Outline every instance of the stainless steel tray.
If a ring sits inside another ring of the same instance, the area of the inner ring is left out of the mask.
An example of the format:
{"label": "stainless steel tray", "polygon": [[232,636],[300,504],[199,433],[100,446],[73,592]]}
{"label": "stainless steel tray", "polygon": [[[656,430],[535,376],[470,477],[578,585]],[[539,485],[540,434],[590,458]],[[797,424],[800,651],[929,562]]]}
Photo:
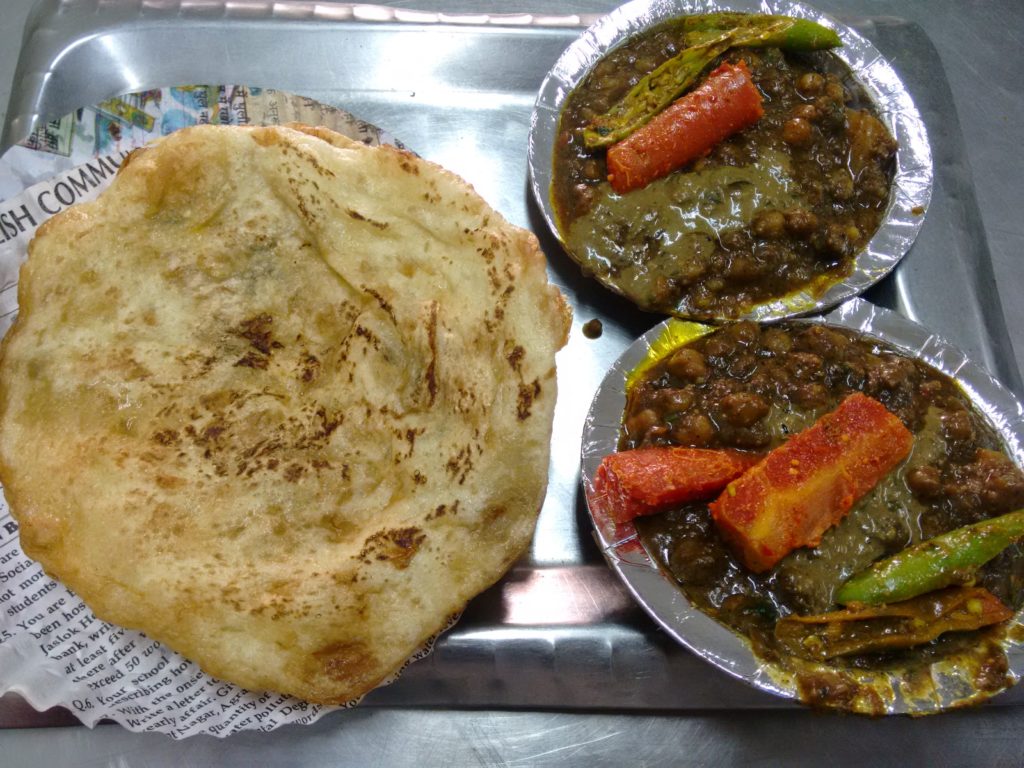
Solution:
{"label": "stainless steel tray", "polygon": [[[793,706],[723,675],[668,639],[634,603],[605,565],[591,537],[579,483],[579,441],[586,408],[605,371],[632,340],[661,318],[642,313],[585,277],[552,238],[527,192],[526,147],[531,112],[540,80],[587,20],[576,17],[493,16],[455,17],[372,8],[261,0],[138,0],[130,2],[46,0],[30,19],[0,149],[24,137],[37,122],[122,92],[184,82],[234,82],[286,89],[337,105],[390,131],[416,152],[461,174],[513,222],[534,229],[548,255],[552,276],[574,304],[575,324],[569,345],[559,356],[559,386],[549,490],[531,551],[502,582],[470,604],[459,624],[439,642],[432,657],[411,667],[397,683],[367,696],[364,706],[516,707],[602,710],[720,710]],[[938,54],[921,28],[900,20],[846,20],[894,62],[926,120],[935,159],[935,188],[928,218],[908,258],[867,298],[912,317],[959,346],[1019,394],[1023,391],[999,301],[959,125]],[[64,715],[31,716],[12,696],[0,701],[0,726],[55,723]],[[603,319],[605,333],[599,340],[586,340],[578,326],[595,316]],[[1020,687],[996,699],[996,704],[1024,703]]]}

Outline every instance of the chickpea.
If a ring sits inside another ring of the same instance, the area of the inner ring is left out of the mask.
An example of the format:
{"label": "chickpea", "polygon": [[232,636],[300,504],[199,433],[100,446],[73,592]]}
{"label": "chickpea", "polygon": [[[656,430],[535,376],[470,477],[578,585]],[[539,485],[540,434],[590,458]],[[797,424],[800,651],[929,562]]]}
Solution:
{"label": "chickpea", "polygon": [[676,544],[670,556],[670,565],[673,573],[685,584],[704,585],[713,584],[722,574],[727,567],[727,561],[716,553],[713,544],[696,539],[684,538]]}
{"label": "chickpea", "polygon": [[717,403],[729,395],[742,390],[741,384],[731,378],[714,378],[704,390],[702,399],[704,403]]}
{"label": "chickpea", "polygon": [[885,390],[895,390],[904,389],[909,390],[915,386],[914,378],[916,371],[913,362],[904,358],[896,357],[889,357],[873,365],[869,373],[869,379],[872,390],[879,393]]}
{"label": "chickpea", "polygon": [[819,111],[812,103],[798,104],[791,112],[791,117],[803,119],[812,122],[816,120],[820,115]]}
{"label": "chickpea", "polygon": [[785,211],[785,225],[788,232],[792,235],[803,239],[812,234],[818,228],[818,217],[812,212],[802,208],[796,208]]}
{"label": "chickpea", "polygon": [[828,392],[826,388],[823,384],[816,382],[809,383],[799,384],[793,388],[791,395],[792,399],[800,406],[806,408],[814,408],[822,406],[828,401]]}
{"label": "chickpea", "polygon": [[783,212],[776,210],[762,210],[755,215],[752,222],[752,230],[756,237],[767,239],[777,239],[781,237],[785,234],[785,227],[786,221]]}
{"label": "chickpea", "polygon": [[659,394],[659,401],[666,411],[673,413],[680,413],[689,409],[692,405],[694,401],[694,396],[692,392],[686,389],[678,388],[665,388]]}
{"label": "chickpea", "polygon": [[906,482],[911,491],[916,497],[927,500],[939,496],[942,491],[942,481],[940,471],[934,466],[915,467],[906,475]]}
{"label": "chickpea", "polygon": [[654,298],[658,304],[662,304],[669,303],[673,298],[679,294],[679,287],[675,279],[660,274],[655,280],[654,289]]}
{"label": "chickpea", "polygon": [[600,163],[595,159],[588,159],[583,165],[582,170],[582,174],[586,179],[594,181],[600,181],[605,175]]}
{"label": "chickpea", "polygon": [[602,81],[607,81],[607,79],[615,75],[616,71],[616,65],[614,61],[609,58],[604,58],[595,66],[594,73],[594,77]]}
{"label": "chickpea", "polygon": [[628,78],[621,73],[616,72],[604,79],[603,85],[605,93],[613,93],[623,89],[628,86]]}
{"label": "chickpea", "polygon": [[747,379],[754,373],[758,366],[758,360],[756,356],[752,354],[747,353],[739,355],[732,360],[727,369],[729,375],[739,379]]}
{"label": "chickpea", "polygon": [[705,351],[708,356],[722,358],[729,356],[734,350],[736,346],[735,340],[728,338],[724,333],[716,333],[707,340],[704,346]]}
{"label": "chickpea", "polygon": [[933,403],[937,403],[942,393],[942,383],[936,380],[929,380],[922,383],[918,388],[919,395],[926,400]]}
{"label": "chickpea", "polygon": [[823,183],[818,179],[811,178],[805,181],[804,186],[804,191],[805,199],[809,204],[816,205],[822,203],[824,200]]}
{"label": "chickpea", "polygon": [[850,99],[844,87],[837,81],[830,81],[825,88],[825,95],[827,96],[836,103],[844,103]]}
{"label": "chickpea", "polygon": [[656,444],[663,440],[669,434],[670,426],[664,423],[659,423],[648,429],[644,437],[644,444]]}
{"label": "chickpea", "polygon": [[959,411],[942,416],[942,430],[947,439],[961,441],[973,440],[975,433],[974,428],[969,415],[967,411]]}
{"label": "chickpea", "polygon": [[805,96],[813,96],[819,94],[825,86],[825,78],[819,74],[812,71],[801,76],[797,81],[796,86],[798,91]]}
{"label": "chickpea", "polygon": [[810,144],[813,140],[813,128],[810,122],[802,118],[791,118],[783,125],[782,132],[782,138],[788,144],[795,147],[804,147]]}
{"label": "chickpea", "polygon": [[863,389],[867,379],[867,372],[864,366],[860,363],[856,361],[852,361],[845,364],[846,371],[844,380],[847,386],[853,389]]}
{"label": "chickpea", "polygon": [[720,242],[723,248],[730,251],[746,249],[749,245],[749,241],[746,233],[741,230],[735,229],[723,232],[720,236]]}
{"label": "chickpea", "polygon": [[705,286],[701,285],[696,288],[690,295],[690,302],[693,307],[697,309],[706,309],[712,306],[714,301],[714,297],[711,292],[707,290]]}
{"label": "chickpea", "polygon": [[588,210],[593,202],[595,193],[593,187],[585,183],[575,184],[573,190],[575,197],[575,204],[579,210]]}
{"label": "chickpea", "polygon": [[786,331],[779,329],[772,328],[764,332],[763,337],[763,346],[773,355],[782,355],[789,351],[792,346],[792,339]]}
{"label": "chickpea", "polygon": [[841,357],[844,349],[850,344],[848,338],[842,334],[820,325],[813,325],[803,332],[800,338],[801,342],[812,352],[819,355],[824,359],[835,359]]}
{"label": "chickpea", "polygon": [[707,375],[707,366],[703,355],[697,350],[690,348],[677,350],[669,359],[665,366],[671,374],[680,380],[698,382],[703,381]]}
{"label": "chickpea", "polygon": [[671,434],[672,439],[679,444],[695,447],[707,446],[714,438],[716,431],[714,424],[705,414],[692,411],[684,415],[677,423]]}
{"label": "chickpea", "polygon": [[847,201],[853,198],[855,191],[854,181],[852,176],[848,169],[844,168],[840,168],[829,174],[828,188],[830,193],[834,199],[841,201]]}
{"label": "chickpea", "polygon": [[823,375],[823,368],[824,364],[823,360],[819,355],[809,352],[796,352],[791,354],[786,362],[786,368],[793,375],[795,379],[803,381],[809,381],[821,378]]}
{"label": "chickpea", "polygon": [[822,245],[825,253],[837,256],[843,256],[850,252],[850,245],[844,226],[834,223],[827,226]]}
{"label": "chickpea", "polygon": [[633,66],[634,70],[642,75],[645,75],[655,70],[658,65],[657,60],[652,57],[642,56],[637,58]]}
{"label": "chickpea", "polygon": [[762,274],[763,270],[759,264],[752,258],[740,256],[733,259],[730,263],[726,273],[730,280],[735,282],[742,281],[747,281],[755,279]]}
{"label": "chickpea", "polygon": [[815,99],[814,104],[820,115],[819,122],[827,129],[837,129],[846,125],[846,111],[842,105],[830,100],[827,96],[821,96]]}
{"label": "chickpea", "polygon": [[747,320],[748,321],[740,321],[728,327],[728,331],[737,341],[746,346],[757,341],[760,337],[760,326],[755,322]]}
{"label": "chickpea", "polygon": [[644,435],[649,429],[660,421],[658,413],[652,409],[646,408],[635,414],[627,419],[624,425],[627,435],[631,438],[637,439]]}
{"label": "chickpea", "polygon": [[738,155],[738,151],[736,147],[726,142],[722,142],[715,147],[711,154],[715,158],[723,165],[730,166],[737,166],[742,164],[741,160]]}
{"label": "chickpea", "polygon": [[737,392],[724,397],[720,404],[724,418],[731,425],[737,427],[749,427],[764,418],[770,410],[769,403],[762,397],[756,394],[747,392]]}

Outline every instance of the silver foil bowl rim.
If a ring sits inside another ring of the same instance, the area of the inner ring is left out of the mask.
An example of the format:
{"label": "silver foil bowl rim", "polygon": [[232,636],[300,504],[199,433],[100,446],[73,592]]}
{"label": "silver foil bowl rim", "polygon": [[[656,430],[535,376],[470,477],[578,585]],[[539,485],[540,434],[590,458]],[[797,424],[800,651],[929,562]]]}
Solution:
{"label": "silver foil bowl rim", "polygon": [[[818,294],[805,289],[759,304],[740,316],[707,318],[706,313],[680,310],[672,314],[710,321],[740,319],[767,320],[822,312],[870,288],[891,272],[911,247],[922,225],[932,195],[933,162],[925,125],[907,89],[891,65],[871,43],[849,27],[807,5],[789,0],[728,0],[633,0],[609,13],[583,32],[564,52],[542,82],[532,115],[528,146],[528,165],[532,195],[555,238],[569,252],[558,226],[550,192],[553,174],[552,162],[560,115],[569,95],[605,53],[634,34],[675,17],[720,11],[732,11],[786,15],[812,20],[836,31],[844,45],[830,52],[844,62],[871,101],[898,144],[895,169],[889,203],[880,226],[863,250],[855,257],[850,273]],[[611,290],[619,292],[615,286],[604,283]]]}
{"label": "silver foil bowl rim", "polygon": [[[779,667],[757,657],[746,639],[692,605],[683,593],[650,558],[634,534],[619,538],[602,529],[591,502],[597,470],[603,457],[617,450],[626,398],[626,376],[647,357],[652,346],[675,318],[660,322],[636,340],[614,363],[596,392],[584,424],[581,447],[582,480],[596,540],[609,565],[645,611],[674,639],[723,671],[759,689],[791,699],[801,699],[796,681]],[[970,361],[959,349],[898,313],[854,297],[825,316],[796,320],[808,324],[823,324],[855,331],[865,337],[880,340],[930,365],[954,379],[974,405],[996,431],[1009,455],[1019,466],[1024,465],[1024,408],[1014,395],[991,376],[986,369]],[[939,661],[929,669],[935,690],[924,697],[905,695],[906,683],[899,670],[870,673],[893,690],[894,696],[884,703],[883,714],[928,714],[984,699],[999,691],[978,692],[969,670]],[[1001,645],[1007,656],[1011,680],[1016,681],[1024,672],[1024,644],[1008,638],[1024,629],[1024,608],[1013,617]]]}

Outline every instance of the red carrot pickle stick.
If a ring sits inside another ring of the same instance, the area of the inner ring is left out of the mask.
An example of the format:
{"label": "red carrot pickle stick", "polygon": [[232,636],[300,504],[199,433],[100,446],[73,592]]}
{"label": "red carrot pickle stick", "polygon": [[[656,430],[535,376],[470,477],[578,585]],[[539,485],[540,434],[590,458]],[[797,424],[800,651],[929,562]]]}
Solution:
{"label": "red carrot pickle stick", "polygon": [[718,529],[749,570],[760,572],[767,571],[794,548],[818,545],[823,533],[842,519],[856,502],[910,453],[913,437],[900,420],[877,401],[859,392],[846,398],[836,409],[768,454],[762,461],[726,487],[725,491],[709,506]]}
{"label": "red carrot pickle stick", "polygon": [[702,85],[685,95],[627,138],[611,147],[607,152],[608,177],[614,192],[621,194],[639,188],[706,154],[720,142],[757,121],[763,115],[762,98],[744,62],[734,65],[725,63],[712,72]]}
{"label": "red carrot pickle stick", "polygon": [[761,456],[735,451],[677,447],[652,447],[614,453],[604,458],[595,478],[595,491],[606,496],[609,516],[617,523],[624,523],[638,516],[656,513],[685,502],[706,500],[714,497],[730,482],[759,460]]}

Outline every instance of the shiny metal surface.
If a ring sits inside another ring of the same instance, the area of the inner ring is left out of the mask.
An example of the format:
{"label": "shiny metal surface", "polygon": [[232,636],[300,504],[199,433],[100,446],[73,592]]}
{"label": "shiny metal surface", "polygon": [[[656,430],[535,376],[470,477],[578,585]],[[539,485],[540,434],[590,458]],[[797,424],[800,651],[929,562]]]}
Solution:
{"label": "shiny metal surface", "polygon": [[[555,473],[533,554],[506,581],[471,605],[461,624],[428,661],[354,711],[334,713],[316,725],[219,741],[201,737],[182,744],[113,727],[7,730],[1,745],[4,765],[566,765],[839,764],[1021,765],[1024,757],[1019,735],[1023,714],[1018,688],[982,709],[915,721],[898,718],[879,722],[789,709],[710,668],[658,632],[622,591],[587,534],[575,483],[578,434],[593,389],[563,382],[554,455],[572,455]],[[54,114],[129,88],[144,76],[165,82],[212,78],[273,84],[341,105],[391,130],[417,151],[455,167],[512,220],[542,233],[546,225],[526,201],[525,144],[536,87],[579,28],[412,25],[397,42],[386,24],[306,20],[235,18],[226,26],[217,0],[190,16],[172,0],[42,3],[19,55],[20,25],[31,0],[10,0],[1,15],[0,76],[11,78],[19,54],[8,119],[45,107]],[[968,351],[1019,393],[1020,377],[1000,307],[1001,298],[1016,328],[1024,324],[1024,281],[1011,258],[1024,243],[1024,227],[1017,215],[1024,139],[1019,43],[1024,8],[1012,1],[974,3],[967,12],[957,0],[923,4],[877,0],[819,0],[817,8],[842,15],[890,59],[915,96],[935,149],[936,195],[913,252],[870,298],[916,318]],[[516,626],[511,647],[499,633],[473,658],[463,655],[459,674],[441,685],[434,664],[451,662],[447,643],[475,642],[505,615],[504,591],[525,573],[578,572],[577,598],[549,598],[560,615],[579,605],[606,606],[606,621],[593,628],[567,624],[553,641],[528,624]],[[542,239],[556,277],[571,295],[581,322],[599,314],[610,318],[603,339],[588,343],[577,332],[558,364],[594,385],[629,342],[660,318],[638,315],[582,278],[549,237]],[[616,5],[609,0],[406,0],[424,11],[574,14],[592,18]],[[0,716],[22,725],[40,722],[17,701],[0,698]],[[369,71],[390,51],[387,79]],[[141,14],[149,14],[143,27],[121,28]],[[602,648],[602,656],[583,655],[580,647]],[[509,708],[558,709],[554,712],[502,711]],[[909,16],[921,26],[879,15]],[[67,724],[59,713],[48,722]]]}
{"label": "shiny metal surface", "polygon": [[[737,319],[769,320],[824,311],[870,288],[890,273],[910,249],[921,227],[931,197],[933,170],[927,131],[911,95],[891,65],[871,43],[849,27],[804,4],[785,0],[632,0],[591,26],[566,49],[542,82],[532,118],[528,152],[531,187],[535,201],[555,238],[566,247],[558,228],[551,190],[553,179],[552,162],[561,114],[569,95],[609,50],[653,27],[680,16],[720,11],[764,12],[810,19],[836,30],[843,44],[832,52],[838,75],[851,77],[863,89],[898,144],[891,195],[882,221],[866,247],[855,257],[850,274],[828,286],[824,291],[799,290],[752,307]],[[683,302],[672,313],[682,317],[703,315]],[[609,277],[609,289],[619,290]]]}
{"label": "shiny metal surface", "polygon": [[606,713],[441,711],[406,709],[351,710],[311,726],[267,734],[242,734],[225,741],[200,736],[183,743],[152,734],[132,734],[116,727],[4,732],[5,767],[74,766],[78,768],[257,766],[269,768],[356,766],[363,768],[419,768],[423,766],[467,766],[628,768],[679,768],[685,766],[870,766],[874,768],[905,768],[909,766],[941,766],[945,768],[1007,768],[1021,765],[1019,716],[1014,709],[1002,708],[919,720],[843,718],[803,713],[751,710],[721,713],[694,712],[684,717],[663,713],[626,716]]}
{"label": "shiny metal surface", "polygon": [[[835,669],[827,665],[775,663],[757,657],[748,641],[698,609],[650,557],[630,524],[630,532],[602,530],[601,521],[610,517],[595,489],[598,468],[604,457],[618,450],[622,417],[627,397],[626,384],[629,373],[650,357],[650,352],[676,320],[662,321],[640,337],[616,361],[597,390],[584,426],[581,450],[582,480],[595,533],[607,562],[637,600],[667,633],[718,669],[757,688],[790,699],[800,700],[799,687],[792,670],[815,673]],[[857,332],[865,338],[881,340],[925,362],[955,380],[996,431],[1008,454],[1020,465],[1024,463],[1024,408],[1014,395],[952,345],[902,315],[854,297],[826,315],[794,321],[807,324],[820,323]],[[909,697],[904,694],[905,670],[893,669],[862,673],[856,679],[879,693],[884,714],[928,714],[989,697],[976,690],[971,669],[944,658],[933,663],[928,670],[935,689]],[[1000,643],[1014,682],[1024,673],[1024,644],[1005,636]],[[1024,609],[1008,624],[1007,636],[1024,625]],[[835,705],[844,709],[870,706],[865,701],[852,701]]]}

